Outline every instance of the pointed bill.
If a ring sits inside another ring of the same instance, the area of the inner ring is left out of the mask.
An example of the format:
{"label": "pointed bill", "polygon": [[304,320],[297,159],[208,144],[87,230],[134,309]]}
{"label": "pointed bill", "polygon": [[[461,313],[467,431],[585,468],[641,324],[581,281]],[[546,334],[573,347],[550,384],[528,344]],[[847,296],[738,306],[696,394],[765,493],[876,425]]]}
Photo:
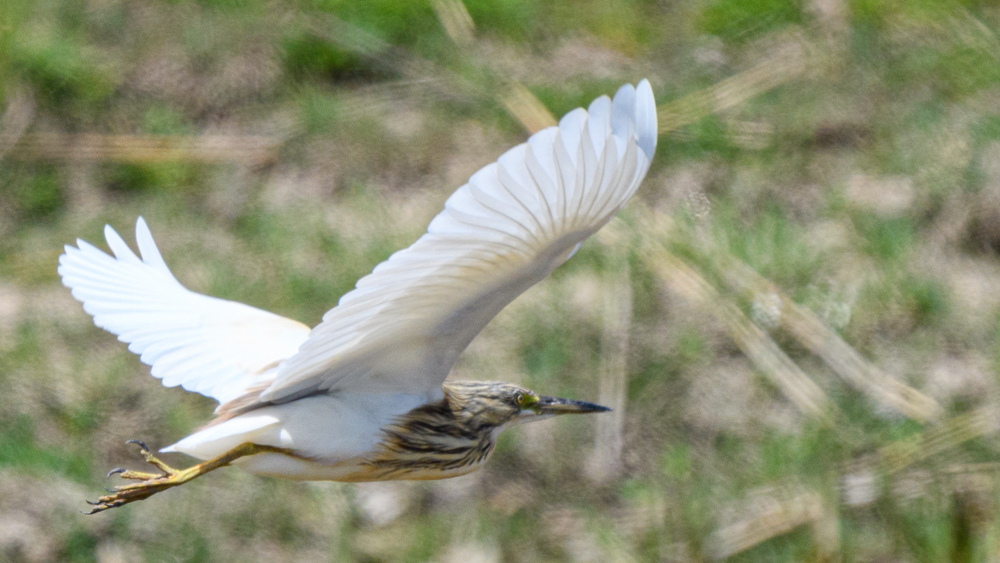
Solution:
{"label": "pointed bill", "polygon": [[612,411],[608,407],[586,402],[545,396],[541,396],[535,408],[539,415],[576,414],[602,412]]}

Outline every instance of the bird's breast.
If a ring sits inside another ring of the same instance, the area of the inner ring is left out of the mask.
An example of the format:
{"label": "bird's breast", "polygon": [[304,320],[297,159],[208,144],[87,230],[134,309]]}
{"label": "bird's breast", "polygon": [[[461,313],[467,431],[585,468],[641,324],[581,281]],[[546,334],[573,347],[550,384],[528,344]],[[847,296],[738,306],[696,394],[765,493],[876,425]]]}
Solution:
{"label": "bird's breast", "polygon": [[[495,436],[491,426],[466,416],[445,400],[423,404],[376,426],[370,425],[373,421],[362,416],[364,409],[347,409],[351,413],[358,411],[359,415],[349,419],[342,417],[346,407],[332,398],[309,398],[291,403],[305,403],[312,400],[341,407],[314,412],[308,411],[309,416],[286,416],[274,440],[277,446],[288,450],[291,455],[261,454],[238,464],[255,473],[307,480],[331,480],[349,482],[396,480],[433,480],[460,476],[474,471],[487,461],[494,450]],[[353,447],[330,448],[331,443],[344,439],[346,430],[353,430]],[[351,401],[351,407],[362,407],[357,401]]]}
{"label": "bird's breast", "polygon": [[489,436],[473,439],[446,434],[415,435],[401,436],[392,432],[387,432],[384,439],[372,454],[357,460],[350,460],[356,471],[346,480],[359,481],[398,480],[433,480],[461,476],[477,470],[487,461],[494,451],[495,442]]}

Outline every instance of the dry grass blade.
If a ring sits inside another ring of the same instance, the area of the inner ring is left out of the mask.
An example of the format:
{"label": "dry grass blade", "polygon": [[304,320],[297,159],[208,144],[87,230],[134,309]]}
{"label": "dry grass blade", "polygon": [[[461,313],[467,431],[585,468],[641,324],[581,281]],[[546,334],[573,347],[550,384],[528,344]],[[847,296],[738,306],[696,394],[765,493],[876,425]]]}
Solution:
{"label": "dry grass blade", "polygon": [[735,145],[742,148],[750,150],[760,150],[766,148],[773,141],[775,130],[774,125],[764,122],[736,121],[729,123],[728,134],[731,142]]}
{"label": "dry grass blade", "polygon": [[646,254],[649,258],[649,264],[675,291],[696,302],[705,304],[716,317],[721,320],[738,346],[757,368],[777,386],[779,390],[803,412],[809,415],[824,418],[829,403],[825,394],[780,348],[772,339],[752,322],[732,303],[725,299],[706,281],[696,272],[681,260],[664,249],[657,243],[651,241],[646,244]]}
{"label": "dry grass blade", "polygon": [[16,146],[33,119],[35,110],[34,100],[26,90],[18,90],[12,95],[9,103],[0,120],[0,160]]}
{"label": "dry grass blade", "polygon": [[450,38],[457,44],[461,46],[470,45],[474,40],[475,25],[467,9],[461,0],[433,0],[432,5],[438,17]]}
{"label": "dry grass blade", "polygon": [[1000,414],[994,406],[986,406],[964,414],[945,420],[941,424],[903,440],[895,442],[879,450],[879,457],[886,472],[895,473],[915,463],[953,448],[966,441],[993,433],[1000,430]]}
{"label": "dry grass blade", "polygon": [[966,463],[950,465],[943,471],[953,474],[958,474],[971,473],[976,474],[995,473],[1000,472],[1000,462],[980,462],[978,463]]}
{"label": "dry grass blade", "polygon": [[510,91],[505,95],[499,97],[501,102],[510,114],[522,124],[529,133],[533,133],[557,124],[556,119],[541,102],[524,85],[517,81],[511,80],[508,85]]}
{"label": "dry grass blade", "polygon": [[764,298],[780,301],[780,324],[804,346],[825,361],[835,373],[853,387],[861,391],[878,403],[921,422],[933,420],[941,416],[943,409],[935,400],[892,377],[865,360],[862,356],[807,308],[799,305],[786,296],[772,283],[758,274],[751,268],[734,257],[727,255],[717,259],[719,272],[722,278],[734,291],[743,293],[755,300]]}
{"label": "dry grass blade", "polygon": [[[371,34],[333,16],[327,15],[320,20],[309,22],[308,26],[315,35],[364,56],[404,77],[409,83],[435,89],[438,94],[445,97],[459,96],[497,99],[531,134],[557,122],[547,109],[526,87],[510,78],[501,76],[493,69],[487,69],[504,87],[487,88],[441,66],[396,47]],[[472,32],[474,24],[460,0],[442,0],[434,4],[436,11],[450,37],[463,52],[467,52],[474,39]]]}
{"label": "dry grass blade", "polygon": [[379,66],[397,73],[412,85],[421,85],[434,91],[437,96],[448,98],[461,97],[485,98],[491,95],[486,89],[443,67],[399,48],[366,31],[328,14],[318,17],[311,16],[303,25],[319,38],[354,52],[374,62]]}
{"label": "dry grass blade", "polygon": [[[255,165],[263,164],[273,160],[282,141],[278,139],[264,136],[209,135],[197,136],[114,135],[85,134],[35,133],[23,135],[8,155],[12,158],[30,160],[107,161],[132,162],[160,162],[177,161],[210,163],[237,162]],[[7,136],[0,136],[0,145],[7,140]]]}
{"label": "dry grass blade", "polygon": [[[532,134],[543,129],[557,124],[557,120],[539,99],[520,82],[497,69],[495,65],[475,61],[507,87],[495,89],[494,96],[512,116],[522,124],[528,132]],[[454,43],[460,48],[460,52],[470,59],[468,47],[474,43],[474,23],[462,0],[435,0],[434,7],[439,19]]]}
{"label": "dry grass blade", "polygon": [[[830,541],[822,527],[827,521],[826,501],[818,492],[805,490],[793,491],[769,490],[751,495],[751,499],[743,511],[743,518],[718,529],[709,536],[706,543],[706,554],[715,559],[723,559],[747,550],[773,538],[786,534],[804,525],[816,526],[816,534],[825,544]],[[835,551],[835,546],[826,545],[824,551]]]}
{"label": "dry grass blade", "polygon": [[627,258],[627,239],[620,231],[621,221],[615,221],[597,234],[612,265],[603,272],[603,286],[602,331],[600,347],[600,383],[598,403],[610,407],[612,411],[596,421],[594,447],[587,465],[588,475],[597,482],[604,482],[617,476],[621,468],[626,403],[629,339],[633,308],[631,282]]}
{"label": "dry grass blade", "polygon": [[709,115],[740,104],[751,98],[778,86],[803,73],[807,63],[802,44],[790,43],[757,66],[728,78],[708,88],[658,106],[659,133],[665,133],[695,122]]}
{"label": "dry grass blade", "polygon": [[[858,459],[853,462],[842,477],[841,496],[843,503],[849,506],[863,506],[875,502],[886,488],[880,477],[898,475],[912,465],[955,448],[968,441],[1000,431],[1000,414],[995,406],[987,406],[948,419],[929,429],[882,447],[876,452]],[[982,475],[1000,470],[1000,462],[948,464],[938,469],[944,474],[965,479],[971,476]]]}
{"label": "dry grass blade", "polygon": [[938,49],[946,49],[958,47],[973,50],[988,56],[995,60],[1000,60],[1000,37],[985,23],[968,9],[963,7],[953,11],[943,18],[915,18],[911,15],[897,14],[886,19],[888,35],[899,48],[912,47],[916,45]]}

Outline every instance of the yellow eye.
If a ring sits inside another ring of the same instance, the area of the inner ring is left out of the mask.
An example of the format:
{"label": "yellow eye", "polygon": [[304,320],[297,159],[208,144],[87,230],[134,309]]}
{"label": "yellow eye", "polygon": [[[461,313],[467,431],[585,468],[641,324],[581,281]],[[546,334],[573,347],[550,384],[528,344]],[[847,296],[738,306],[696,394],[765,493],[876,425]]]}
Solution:
{"label": "yellow eye", "polygon": [[525,400],[524,394],[520,392],[516,394],[515,399],[517,405],[520,406],[524,406]]}

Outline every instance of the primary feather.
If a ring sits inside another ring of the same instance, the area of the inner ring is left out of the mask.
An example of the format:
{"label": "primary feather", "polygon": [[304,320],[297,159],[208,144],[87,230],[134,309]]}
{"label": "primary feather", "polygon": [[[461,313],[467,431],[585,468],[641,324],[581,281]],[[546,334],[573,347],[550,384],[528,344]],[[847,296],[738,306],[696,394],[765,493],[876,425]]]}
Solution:
{"label": "primary feather", "polygon": [[135,227],[140,259],[110,226],[105,227],[105,236],[114,257],[81,240],[77,241],[78,247],[67,245],[59,260],[58,271],[64,284],[72,289],[72,294],[94,318],[95,324],[118,336],[146,364],[152,366],[151,373],[169,387],[178,385],[225,403],[242,395],[255,384],[272,379],[276,365],[294,354],[309,335],[309,328],[304,324],[240,303],[214,298],[190,291],[177,281],[164,262],[144,220],[140,216]]}

